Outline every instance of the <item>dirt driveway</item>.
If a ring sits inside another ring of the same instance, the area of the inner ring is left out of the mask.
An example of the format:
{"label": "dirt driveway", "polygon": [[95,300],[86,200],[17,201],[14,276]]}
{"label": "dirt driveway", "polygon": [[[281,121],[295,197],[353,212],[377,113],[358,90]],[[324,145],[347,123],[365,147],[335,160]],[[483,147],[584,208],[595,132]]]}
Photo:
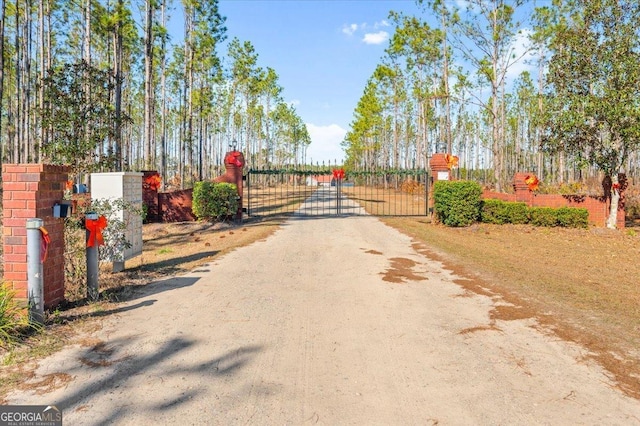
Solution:
{"label": "dirt driveway", "polygon": [[585,350],[546,334],[532,319],[507,321],[490,319],[491,310],[504,303],[500,299],[468,293],[456,281],[461,279],[416,250],[411,240],[372,217],[292,219],[268,239],[239,249],[196,271],[142,288],[138,297],[105,314],[100,330],[78,339],[78,343],[41,362],[35,379],[49,387],[9,394],[8,404],[50,404],[62,409],[65,425],[139,424],[355,424],[359,425],[542,424],[640,424],[640,402],[621,394],[598,366],[584,360]]}

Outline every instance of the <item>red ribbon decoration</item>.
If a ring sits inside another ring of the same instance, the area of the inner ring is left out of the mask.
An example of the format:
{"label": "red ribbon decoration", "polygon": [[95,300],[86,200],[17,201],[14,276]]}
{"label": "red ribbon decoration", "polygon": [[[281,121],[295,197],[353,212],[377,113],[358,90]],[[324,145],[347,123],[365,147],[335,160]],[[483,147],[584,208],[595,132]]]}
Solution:
{"label": "red ribbon decoration", "polygon": [[104,240],[102,235],[102,231],[106,228],[107,224],[107,220],[105,216],[101,216],[95,220],[89,219],[85,219],[85,227],[89,232],[89,237],[87,243],[87,247],[92,247],[96,245],[104,245]]}
{"label": "red ribbon decoration", "polygon": [[159,174],[153,174],[155,175],[150,175],[145,178],[145,182],[144,183],[150,188],[148,189],[154,190],[154,191],[159,189],[161,182],[161,178]]}
{"label": "red ribbon decoration", "polygon": [[345,175],[345,173],[344,169],[334,169],[333,172],[333,176],[335,179],[340,180],[344,179]]}
{"label": "red ribbon decoration", "polygon": [[532,191],[537,191],[539,187],[539,179],[534,175],[527,175],[524,180],[524,181],[527,185],[529,190]]}
{"label": "red ribbon decoration", "polygon": [[48,248],[51,242],[51,240],[48,232],[44,227],[40,227],[39,229],[42,235],[41,234],[41,239],[40,262],[43,264],[47,257]]}
{"label": "red ribbon decoration", "polygon": [[454,156],[450,154],[446,154],[445,156],[445,160],[447,164],[447,166],[449,170],[453,168],[458,166],[458,162],[459,160],[458,156]]}
{"label": "red ribbon decoration", "polygon": [[240,157],[241,153],[237,151],[234,151],[227,154],[224,160],[224,164],[232,165],[239,168],[244,166],[244,164]]}

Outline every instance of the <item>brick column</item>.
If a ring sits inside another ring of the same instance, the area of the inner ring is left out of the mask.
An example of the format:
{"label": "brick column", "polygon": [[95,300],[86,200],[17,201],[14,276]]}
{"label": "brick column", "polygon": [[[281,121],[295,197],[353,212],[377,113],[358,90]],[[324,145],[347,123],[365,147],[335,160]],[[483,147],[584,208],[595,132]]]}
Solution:
{"label": "brick column", "polygon": [[143,185],[142,197],[143,205],[147,206],[147,211],[146,222],[156,222],[160,219],[160,215],[158,197],[158,188],[153,188],[147,183],[147,179],[153,176],[161,177],[157,171],[142,171],[143,175],[142,179]]}
{"label": "brick column", "polygon": [[513,182],[513,186],[515,193],[515,201],[520,202],[524,202],[530,207],[532,207],[534,203],[534,193],[530,191],[528,186],[525,181],[528,176],[535,175],[532,173],[520,172],[514,174]]}
{"label": "brick column", "polygon": [[236,186],[239,198],[239,205],[235,219],[240,220],[242,219],[243,209],[242,211],[243,203],[243,168],[245,164],[244,156],[240,151],[229,151],[225,156],[224,163],[226,170],[224,174],[215,178],[213,181],[217,183],[221,182],[235,184]]}
{"label": "brick column", "polygon": [[[451,180],[451,172],[448,166],[446,159],[446,154],[442,153],[435,153],[431,158],[429,164],[431,171],[431,175],[434,182],[441,180]],[[446,179],[443,179],[445,176],[446,173]]]}
{"label": "brick column", "polygon": [[55,306],[64,300],[64,224],[63,219],[53,217],[53,205],[62,199],[68,175],[68,167],[43,164],[4,164],[2,168],[3,192],[3,228],[4,274],[5,283],[15,290],[18,298],[27,298],[27,268],[26,219],[31,218],[42,218],[51,239],[47,258],[43,266],[44,304],[46,309]]}

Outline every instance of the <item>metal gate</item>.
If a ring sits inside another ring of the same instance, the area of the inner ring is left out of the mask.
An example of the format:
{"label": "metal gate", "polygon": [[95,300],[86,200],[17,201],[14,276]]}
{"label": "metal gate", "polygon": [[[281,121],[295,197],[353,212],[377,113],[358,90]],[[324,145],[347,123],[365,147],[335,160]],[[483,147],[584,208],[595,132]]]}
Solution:
{"label": "metal gate", "polygon": [[425,169],[398,170],[348,171],[343,178],[333,170],[279,169],[249,169],[244,196],[248,216],[292,215],[305,216],[331,216],[364,215],[369,214],[379,216],[426,216],[428,211],[428,175]]}

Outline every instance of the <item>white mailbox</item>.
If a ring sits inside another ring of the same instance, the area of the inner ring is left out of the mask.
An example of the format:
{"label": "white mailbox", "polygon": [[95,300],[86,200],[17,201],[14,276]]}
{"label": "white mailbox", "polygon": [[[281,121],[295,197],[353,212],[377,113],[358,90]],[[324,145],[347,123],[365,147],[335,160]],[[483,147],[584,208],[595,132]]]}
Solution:
{"label": "white mailbox", "polygon": [[[114,200],[121,199],[132,206],[137,209],[142,209],[142,183],[143,173],[139,172],[110,172],[108,173],[92,173],[90,185],[91,198],[94,200],[106,199],[107,200]],[[142,216],[123,209],[115,210],[113,219],[119,219],[126,225],[125,234],[125,239],[131,246],[123,250],[112,258],[114,272],[118,272],[123,270],[125,261],[141,254],[143,245],[142,232]]]}

